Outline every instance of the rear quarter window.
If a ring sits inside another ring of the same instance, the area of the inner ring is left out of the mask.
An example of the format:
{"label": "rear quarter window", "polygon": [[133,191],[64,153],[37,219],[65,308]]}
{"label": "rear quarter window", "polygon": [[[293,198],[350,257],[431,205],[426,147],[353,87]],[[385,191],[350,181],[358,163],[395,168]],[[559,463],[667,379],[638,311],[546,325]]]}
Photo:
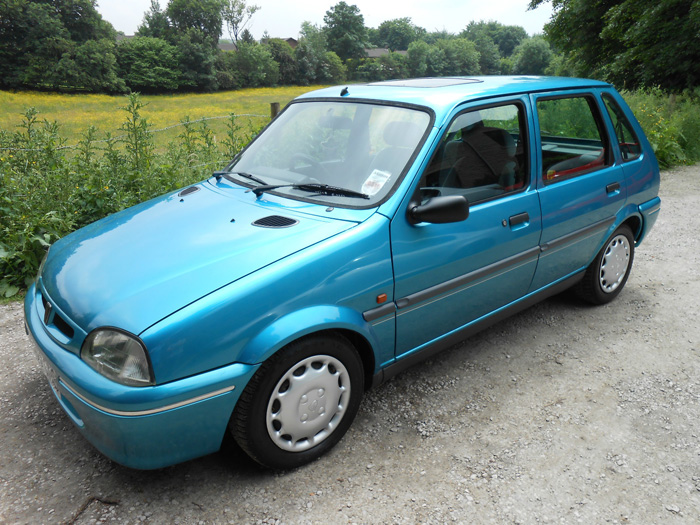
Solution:
{"label": "rear quarter window", "polygon": [[622,109],[610,95],[604,94],[602,97],[607,111],[613,124],[618,145],[624,162],[635,160],[642,154],[641,146],[638,138],[632,127],[630,122],[625,115]]}

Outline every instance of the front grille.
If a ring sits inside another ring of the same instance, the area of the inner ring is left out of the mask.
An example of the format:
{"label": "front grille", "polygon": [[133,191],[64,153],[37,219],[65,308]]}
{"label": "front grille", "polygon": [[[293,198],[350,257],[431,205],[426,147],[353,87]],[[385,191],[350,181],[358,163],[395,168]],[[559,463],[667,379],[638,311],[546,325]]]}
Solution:
{"label": "front grille", "polygon": [[53,325],[63,334],[70,339],[72,339],[74,335],[74,329],[58,314],[53,306],[42,293],[41,298],[45,313],[43,321],[47,325]]}
{"label": "front grille", "polygon": [[74,331],[72,327],[61,317],[57,314],[54,314],[53,323],[59,331],[65,335],[70,339],[72,339],[74,335]]}

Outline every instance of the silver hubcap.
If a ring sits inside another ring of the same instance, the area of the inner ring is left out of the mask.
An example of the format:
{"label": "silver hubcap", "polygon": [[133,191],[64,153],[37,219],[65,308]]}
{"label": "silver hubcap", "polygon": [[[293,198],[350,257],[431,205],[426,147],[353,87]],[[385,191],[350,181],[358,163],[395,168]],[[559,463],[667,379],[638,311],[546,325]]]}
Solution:
{"label": "silver hubcap", "polygon": [[266,420],[268,433],[273,442],[280,448],[287,451],[300,452],[316,446],[330,436],[345,414],[350,396],[350,379],[347,370],[339,360],[331,356],[319,355],[302,360],[287,371],[275,386],[268,404]]}
{"label": "silver hubcap", "polygon": [[601,262],[600,273],[599,275],[601,288],[605,293],[610,293],[617,289],[623,280],[627,272],[630,259],[630,245],[626,236],[622,235],[618,235],[609,242],[606,248]]}

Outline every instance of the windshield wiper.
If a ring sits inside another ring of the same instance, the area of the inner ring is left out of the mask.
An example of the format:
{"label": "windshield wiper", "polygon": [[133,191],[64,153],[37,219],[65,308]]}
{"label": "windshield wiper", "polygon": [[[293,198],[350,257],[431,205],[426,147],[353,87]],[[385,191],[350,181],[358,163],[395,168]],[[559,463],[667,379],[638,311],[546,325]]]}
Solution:
{"label": "windshield wiper", "polygon": [[223,177],[230,181],[235,183],[237,181],[231,176],[234,175],[259,183],[257,184],[268,185],[267,182],[259,178],[254,175],[244,172],[215,171],[213,175],[216,178],[217,182]]}
{"label": "windshield wiper", "polygon": [[370,199],[369,195],[349,189],[318,183],[309,183],[305,184],[293,184],[265,185],[256,187],[249,190],[255,193],[256,197],[260,197],[264,192],[273,190],[279,188],[287,187],[303,191],[332,196],[338,196],[355,198]]}

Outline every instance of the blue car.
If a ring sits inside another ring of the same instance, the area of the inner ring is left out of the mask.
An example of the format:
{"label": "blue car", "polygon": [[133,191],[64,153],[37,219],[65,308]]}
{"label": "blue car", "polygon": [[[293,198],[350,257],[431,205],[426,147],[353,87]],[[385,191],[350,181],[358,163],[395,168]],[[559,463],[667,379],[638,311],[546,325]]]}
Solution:
{"label": "blue car", "polygon": [[538,301],[569,288],[593,304],[608,303],[621,292],[631,271],[635,249],[653,226],[660,210],[658,165],[651,148],[629,108],[611,85],[593,80],[531,77],[418,78],[327,88],[298,97],[223,171],[204,181],[108,217],[63,238],[51,247],[25,300],[26,326],[57,400],[86,439],[112,460],[136,469],[159,468],[218,451],[227,433],[258,463],[274,469],[294,468],[318,457],[340,441],[356,414],[364,391],[387,380],[405,368]]}

